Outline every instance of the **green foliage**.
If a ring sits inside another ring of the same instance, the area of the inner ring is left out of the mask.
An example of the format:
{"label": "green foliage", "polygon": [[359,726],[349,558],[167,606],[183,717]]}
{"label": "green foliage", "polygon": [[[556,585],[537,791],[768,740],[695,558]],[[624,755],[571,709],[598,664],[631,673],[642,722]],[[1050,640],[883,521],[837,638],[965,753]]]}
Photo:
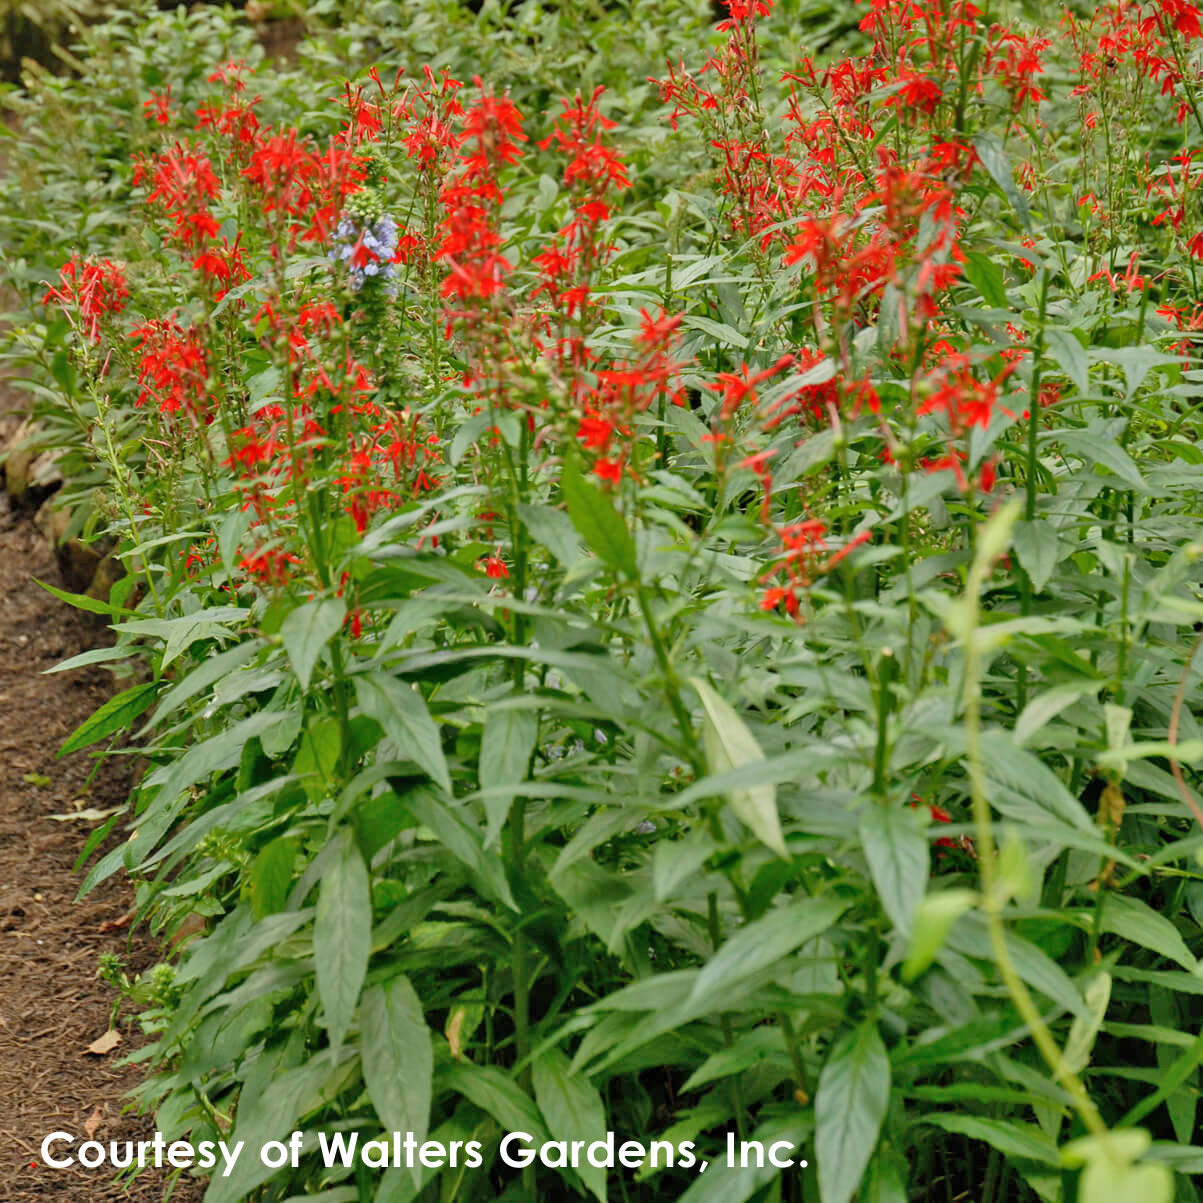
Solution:
{"label": "green foliage", "polygon": [[[0,245],[17,298],[6,358],[21,369],[44,443],[60,453],[75,530],[115,538],[127,573],[107,601],[47,590],[110,621],[118,645],[59,666],[104,665],[120,688],[64,745],[64,754],[135,733],[149,766],[120,818],[130,836],[89,868],[83,891],[122,871],[136,883],[139,919],[159,934],[203,928],[140,984],[106,963],[153,1036],[137,1101],[169,1139],[306,1140],[300,1166],[275,1172],[249,1156],[205,1198],[400,1201],[564,1198],[893,1203],[908,1199],[1197,1201],[1203,1153],[1194,1141],[1203,1054],[1201,572],[1196,249],[1172,215],[1189,191],[1196,42],[1181,45],[1181,113],[1132,54],[1101,56],[1098,23],[1036,48],[1032,27],[950,23],[950,54],[910,60],[941,93],[929,104],[881,42],[835,7],[793,3],[716,33],[707,5],[364,3],[315,7],[295,64],[266,66],[252,27],[233,11],[133,8],[80,34],[77,78],[36,75],[10,102],[22,121],[4,187]],[[509,1130],[543,1141],[691,1141],[700,1165],[507,1164],[497,1147]],[[379,1167],[321,1156],[322,1141],[350,1133],[480,1143],[482,1166]],[[156,169],[202,153],[215,178],[166,210],[150,197]],[[129,292],[98,313],[59,273],[117,271]],[[807,1168],[725,1162],[728,1133],[808,1159]],[[558,141],[578,87],[598,141],[571,153]],[[386,217],[409,242],[377,261],[361,253]],[[256,155],[304,173],[303,202]],[[489,138],[468,142],[458,104],[486,123]],[[1007,55],[1020,42],[1045,69],[1026,73]],[[815,51],[866,76],[826,76]]]}

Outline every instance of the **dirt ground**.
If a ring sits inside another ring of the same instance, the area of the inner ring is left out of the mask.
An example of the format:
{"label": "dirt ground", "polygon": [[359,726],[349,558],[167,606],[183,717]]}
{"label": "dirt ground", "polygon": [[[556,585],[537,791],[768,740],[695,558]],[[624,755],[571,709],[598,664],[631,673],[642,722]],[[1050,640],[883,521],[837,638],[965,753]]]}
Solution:
{"label": "dirt ground", "polygon": [[[130,781],[121,757],[106,762],[85,790],[95,764],[86,751],[60,761],[55,754],[65,738],[114,691],[103,666],[48,677],[41,674],[58,662],[106,641],[104,623],[58,602],[34,583],[34,577],[62,586],[55,556],[33,524],[33,509],[14,509],[0,486],[0,1203],[57,1198],[79,1203],[160,1203],[169,1192],[172,1203],[198,1203],[204,1185],[185,1179],[172,1185],[166,1171],[148,1170],[131,1182],[117,1183],[111,1170],[52,1170],[42,1164],[40,1145],[45,1135],[59,1130],[103,1142],[152,1137],[154,1119],[130,1114],[124,1095],[141,1081],[139,1070],[117,1064],[142,1042],[137,1027],[120,1020],[121,1045],[105,1055],[87,1054],[87,1047],[107,1032],[116,993],[96,976],[101,952],[117,953],[131,974],[157,961],[155,942],[116,925],[131,907],[132,894],[117,876],[77,904],[74,900],[82,876],[72,869],[93,824],[50,818],[80,809],[104,810],[125,801]],[[259,32],[270,56],[293,59],[304,23],[295,20],[268,23]],[[0,382],[0,448],[20,424],[15,411],[21,398]]]}
{"label": "dirt ground", "polygon": [[[39,1147],[45,1135],[58,1130],[101,1141],[145,1138],[153,1133],[153,1120],[123,1113],[125,1093],[139,1082],[138,1070],[116,1064],[142,1041],[136,1028],[119,1024],[123,1041],[115,1051],[97,1056],[84,1051],[107,1031],[115,992],[96,976],[101,952],[118,953],[132,972],[158,959],[152,941],[104,926],[120,919],[131,905],[131,894],[116,877],[78,904],[73,901],[81,878],[72,867],[93,825],[85,821],[57,821],[50,816],[84,808],[108,809],[124,800],[129,783],[121,757],[106,762],[91,784],[84,788],[94,763],[86,753],[56,760],[59,744],[111,693],[111,679],[101,666],[47,677],[41,673],[63,659],[104,641],[106,629],[44,593],[31,578],[60,583],[54,555],[33,525],[31,511],[14,511],[0,488],[0,1202],[13,1203],[52,1197],[90,1203],[126,1200],[149,1203],[164,1199],[168,1171],[149,1170],[126,1187],[114,1183],[113,1170],[51,1170],[43,1165]],[[198,1184],[184,1181],[171,1196],[182,1203],[201,1198]],[[0,392],[0,444],[13,427]]]}

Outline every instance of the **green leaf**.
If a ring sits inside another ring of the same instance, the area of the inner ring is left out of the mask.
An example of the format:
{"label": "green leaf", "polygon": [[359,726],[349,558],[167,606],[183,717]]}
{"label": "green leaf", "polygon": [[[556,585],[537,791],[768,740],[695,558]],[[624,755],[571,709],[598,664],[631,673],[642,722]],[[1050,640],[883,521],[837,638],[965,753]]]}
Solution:
{"label": "green leaf", "polygon": [[1086,352],[1074,332],[1062,328],[1046,327],[1044,334],[1045,340],[1049,353],[1064,373],[1069,377],[1080,394],[1086,394],[1089,390],[1089,363]]}
{"label": "green leaf", "polygon": [[[739,716],[707,683],[697,678],[691,678],[690,683],[700,696],[705,713],[703,740],[710,773],[718,774],[753,763],[764,761],[765,757],[755,738]],[[781,857],[788,857],[776,804],[776,788],[771,783],[729,790],[726,796],[734,813],[758,838]]]}
{"label": "green leaf", "polygon": [[1127,394],[1130,398],[1144,381],[1150,370],[1156,367],[1180,364],[1181,360],[1158,349],[1154,345],[1146,344],[1123,347],[1101,347],[1093,349],[1092,357],[1100,361],[1120,365],[1124,373],[1127,386]]}
{"label": "green leaf", "polygon": [[690,880],[701,868],[703,864],[715,850],[715,844],[708,831],[702,827],[695,827],[678,840],[660,837],[654,845],[652,874],[654,894],[657,901],[664,901],[672,897],[677,887]]}
{"label": "green leaf", "polygon": [[43,671],[43,675],[55,674],[97,663],[130,658],[138,654],[137,648],[127,645],[115,645],[117,646],[95,648],[72,657]]}
{"label": "green leaf", "polygon": [[479,779],[482,790],[486,790],[484,801],[487,818],[486,848],[492,846],[499,835],[517,790],[509,789],[525,781],[538,733],[538,715],[530,710],[507,706],[490,710],[486,718],[482,738],[479,766]]}
{"label": "green leaf", "polygon": [[585,553],[570,515],[560,510],[545,506],[522,503],[517,506],[518,515],[534,539],[549,551],[564,568],[572,567]]}
{"label": "green leaf", "polygon": [[1090,462],[1101,466],[1139,492],[1147,493],[1149,488],[1135,463],[1125,449],[1106,435],[1080,431],[1058,430],[1057,439],[1066,450],[1078,455]]}
{"label": "green leaf", "polygon": [[346,605],[342,598],[325,598],[309,602],[291,611],[281,624],[280,635],[302,689],[308,690],[313,669],[326,642],[341,629],[346,617]]}
{"label": "green leaf", "polygon": [[207,657],[192,671],[172,685],[163,695],[154,713],[143,728],[143,732],[152,728],[180,707],[254,659],[263,646],[263,641],[256,639],[238,643],[227,650]]}
{"label": "green leaf", "polygon": [[[765,1150],[764,1164],[759,1166],[757,1154],[750,1154],[745,1165],[738,1160],[729,1165],[725,1159],[710,1161],[705,1172],[697,1172],[697,1176],[676,1203],[745,1203],[765,1187],[782,1180],[784,1173],[807,1174],[809,1170],[799,1168],[789,1171],[772,1165],[766,1153],[775,1145],[782,1145],[775,1150],[779,1160],[793,1162],[796,1167],[807,1158],[799,1149],[810,1134],[809,1115],[799,1115],[795,1108],[787,1115],[777,1115],[761,1124],[752,1132],[751,1139],[759,1143]],[[777,1197],[769,1192],[768,1199]],[[658,1192],[656,1197],[665,1197]]]}
{"label": "green leaf", "polygon": [[868,1177],[865,1182],[864,1203],[907,1203],[906,1169],[905,1162],[898,1164],[898,1160],[879,1155],[870,1164]]}
{"label": "green leaf", "polygon": [[722,344],[742,349],[748,347],[748,339],[732,326],[700,315],[686,314],[683,318],[683,324],[686,328],[698,330],[710,336]]}
{"label": "green leaf", "polygon": [[688,1003],[693,1004],[732,988],[737,983],[779,961],[831,927],[847,909],[848,902],[831,899],[819,899],[806,897],[773,909],[765,915],[741,928],[723,944],[702,969],[693,986]]}
{"label": "green leaf", "polygon": [[780,1029],[774,1026],[761,1026],[747,1030],[735,1039],[731,1046],[724,1046],[707,1058],[690,1076],[681,1088],[680,1094],[690,1094],[714,1081],[737,1074],[773,1059],[784,1066],[790,1064]]}
{"label": "green leaf", "polygon": [[431,717],[421,693],[407,683],[389,674],[373,671],[356,675],[354,679],[358,704],[362,712],[379,722],[385,733],[396,745],[401,755],[413,761],[437,784],[450,794],[452,787],[438,729]]}
{"label": "green leaf", "polygon": [[362,1070],[368,1093],[386,1131],[412,1132],[419,1142],[424,1141],[428,1131],[432,1101],[433,1051],[431,1032],[425,1020],[421,1002],[408,978],[400,974],[381,985],[373,985],[364,992],[360,1012]]}
{"label": "green leaf", "polygon": [[452,441],[448,455],[448,462],[453,466],[458,465],[479,436],[491,423],[491,416],[487,411],[472,416],[460,424]]}
{"label": "green leaf", "polygon": [[904,981],[911,981],[929,966],[943,947],[953,926],[975,903],[976,895],[968,889],[952,889],[926,895],[917,910],[913,924],[909,948],[901,972]]}
{"label": "green leaf", "polygon": [[300,779],[307,794],[315,802],[325,796],[335,781],[335,775],[342,751],[344,731],[341,722],[333,716],[312,721],[304,732],[292,765],[292,773]]}
{"label": "green leaf", "polygon": [[260,850],[250,870],[250,901],[256,920],[284,909],[294,880],[294,869],[298,842],[295,837],[281,836],[271,841]]}
{"label": "green leaf", "polygon": [[889,1057],[874,1023],[866,1022],[843,1035],[834,1045],[820,1075],[815,1103],[815,1149],[818,1160],[818,1180],[822,1203],[848,1203],[856,1192],[875,1149],[889,1100],[891,1080]]}
{"label": "green leaf", "polygon": [[1085,681],[1058,684],[1031,699],[1016,721],[1012,733],[1012,738],[1017,745],[1024,745],[1062,711],[1084,696],[1097,694],[1102,685],[1101,681]]}
{"label": "green leaf", "polygon": [[1012,544],[1022,566],[1031,581],[1034,590],[1038,593],[1044,589],[1050,579],[1059,559],[1059,543],[1055,529],[1047,521],[1038,519],[1031,521],[1017,521],[1012,531]]}
{"label": "green leaf", "polygon": [[1178,929],[1166,918],[1138,899],[1127,895],[1110,892],[1099,897],[1096,905],[1102,907],[1101,930],[1132,942],[1142,949],[1152,950],[1192,973],[1199,973],[1199,962],[1191,953]]}
{"label": "green leaf", "polygon": [[483,848],[478,832],[467,824],[438,796],[427,787],[418,787],[407,792],[401,800],[420,823],[431,831],[450,853],[463,863],[475,876],[482,892],[512,909],[517,909],[500,856]]}
{"label": "green leaf", "polygon": [[271,1140],[287,1140],[300,1118],[333,1101],[346,1079],[346,1068],[332,1049],[325,1049],[303,1065],[287,1070],[273,1079],[263,1092],[238,1108],[234,1133],[227,1141],[241,1140],[245,1144],[230,1176],[214,1175],[204,1196],[205,1203],[240,1203],[250,1192],[280,1172],[263,1164],[257,1152]]}
{"label": "green leaf", "polygon": [[159,682],[153,681],[137,685],[112,697],[79,726],[67,739],[57,752],[59,757],[71,754],[111,735],[129,728],[136,717],[152,705],[159,690]]}
{"label": "green leaf", "polygon": [[[1179,1144],[1189,1145],[1195,1133],[1198,1104],[1197,1075],[1192,1073],[1185,1086],[1169,1093],[1166,1100],[1166,1108]],[[1151,1017],[1154,1025],[1176,1034],[1187,1026],[1177,995],[1167,990],[1154,989],[1149,991]],[[1157,1039],[1156,1052],[1160,1085],[1164,1087],[1180,1058],[1178,1050],[1166,1040]],[[1191,1042],[1187,1049],[1193,1053],[1195,1042]]]}
{"label": "green leaf", "polygon": [[440,1084],[463,1096],[494,1117],[505,1131],[523,1131],[532,1135],[538,1143],[548,1140],[545,1126],[533,1102],[509,1076],[499,1069],[461,1061],[440,1070]]}
{"label": "green leaf", "polygon": [[[930,1112],[924,1118],[925,1122],[934,1124],[944,1129],[988,1144],[1006,1156],[1052,1165],[1060,1166],[1060,1158],[1057,1148],[1040,1129],[1031,1124],[967,1115]],[[1090,1199],[1106,1197],[1105,1193],[1099,1196],[1083,1196]]]}
{"label": "green leaf", "polygon": [[1015,183],[1012,170],[1000,140],[995,133],[984,131],[974,136],[973,143],[982,164],[993,180],[1001,189],[1014,208],[1024,228],[1031,229],[1030,215],[1026,199]]}
{"label": "green leaf", "polygon": [[561,487],[570,519],[589,548],[606,563],[630,579],[636,579],[638,575],[635,543],[625,521],[617,511],[609,497],[583,478],[574,462],[569,459],[564,464],[561,476]]}
{"label": "green leaf", "polygon": [[1036,824],[1047,824],[1051,817],[1084,831],[1093,831],[1095,825],[1080,801],[1072,796],[1060,779],[1038,758],[1017,746],[1005,732],[986,731],[981,740],[985,774],[989,788],[988,798],[994,808],[1007,817]]}
{"label": "green leaf", "polygon": [[95,614],[109,616],[123,615],[133,617],[135,612],[94,599],[86,595],[67,592],[35,578],[30,578],[40,587],[59,600],[78,609]]}
{"label": "green leaf", "polygon": [[912,808],[872,804],[863,810],[859,826],[861,840],[873,882],[886,914],[903,935],[909,936],[915,915],[924,895],[929,871],[930,857],[928,842],[920,828],[919,816]]}
{"label": "green leaf", "polygon": [[339,1046],[350,1024],[366,973],[371,949],[372,902],[368,869],[350,832],[345,829],[340,836],[342,848],[321,881],[316,911],[313,940],[317,990],[325,1013],[325,1022],[332,1046]]}
{"label": "green leaf", "polygon": [[974,286],[989,306],[999,309],[1008,309],[1009,303],[1005,288],[1002,270],[994,260],[980,251],[969,251],[966,256],[964,267],[965,276]]}
{"label": "green leaf", "polygon": [[1091,1053],[1099,1030],[1105,1017],[1111,994],[1112,979],[1110,973],[1102,972],[1097,975],[1083,993],[1088,1014],[1075,1016],[1063,1050],[1063,1060],[1069,1072],[1079,1074],[1090,1064]]}
{"label": "green leaf", "polygon": [[[1008,929],[1004,936],[1008,952],[1017,972],[1027,984],[1054,1001],[1074,1015],[1087,1019],[1090,1014],[1078,989],[1063,968],[1036,945]],[[965,956],[988,959],[990,955],[990,935],[984,918],[979,912],[965,916],[960,925],[952,932],[949,940],[950,946]]]}
{"label": "green leaf", "polygon": [[[596,1088],[591,1085],[581,1071],[572,1072],[567,1058],[557,1049],[551,1048],[536,1058],[533,1064],[533,1082],[535,1097],[553,1139],[570,1143],[575,1140],[602,1141],[607,1130],[605,1105]],[[585,1185],[602,1203],[606,1203],[606,1168],[592,1165],[587,1159],[582,1159],[577,1171]]]}

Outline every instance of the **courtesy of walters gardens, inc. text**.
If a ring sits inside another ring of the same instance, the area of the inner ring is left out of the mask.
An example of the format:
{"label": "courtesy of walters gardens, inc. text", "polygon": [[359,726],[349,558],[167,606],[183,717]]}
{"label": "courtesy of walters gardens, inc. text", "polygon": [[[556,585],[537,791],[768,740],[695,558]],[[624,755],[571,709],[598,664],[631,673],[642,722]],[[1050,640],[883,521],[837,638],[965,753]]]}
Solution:
{"label": "courtesy of walters gardens, inc. text", "polygon": [[[48,1134],[41,1143],[42,1164],[51,1169],[150,1167],[210,1171],[227,1178],[242,1157],[255,1156],[268,1168],[298,1167],[302,1155],[316,1150],[327,1168],[361,1163],[367,1168],[384,1170],[396,1167],[435,1170],[450,1168],[482,1169],[487,1167],[483,1142],[420,1140],[412,1133],[393,1132],[389,1138],[362,1139],[358,1133],[292,1132],[286,1141],[269,1141],[253,1152],[244,1141],[167,1141],[160,1132],[143,1141],[79,1141],[73,1133],[58,1131]],[[677,1168],[704,1172],[711,1162],[700,1157],[693,1142],[623,1140],[611,1131],[598,1140],[540,1141],[529,1132],[507,1132],[497,1145],[497,1156],[507,1167],[522,1168],[538,1163],[552,1169],[591,1167],[608,1169]],[[722,1164],[735,1168],[806,1168],[807,1161],[797,1157],[797,1146],[789,1141],[765,1142],[739,1139],[728,1132]]]}

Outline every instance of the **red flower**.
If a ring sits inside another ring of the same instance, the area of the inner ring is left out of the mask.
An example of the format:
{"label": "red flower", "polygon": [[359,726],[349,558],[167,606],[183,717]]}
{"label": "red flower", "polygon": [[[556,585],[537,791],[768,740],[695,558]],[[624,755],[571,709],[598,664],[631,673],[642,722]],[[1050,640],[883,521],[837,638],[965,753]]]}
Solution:
{"label": "red flower", "polygon": [[1170,19],[1175,30],[1189,42],[1203,36],[1203,27],[1199,7],[1184,0],[1158,0],[1159,6],[1166,17]]}
{"label": "red flower", "polygon": [[140,406],[152,401],[163,414],[187,413],[193,419],[212,420],[208,399],[208,365],[200,334],[194,327],[184,330],[172,319],[151,319],[132,332],[139,355],[138,380],[141,390],[136,404]]}
{"label": "red flower", "polygon": [[121,314],[129,295],[127,284],[122,270],[108,259],[98,262],[85,262],[74,256],[60,270],[60,282],[58,288],[50,286],[42,304],[56,303],[65,311],[77,310],[84,324],[83,336],[94,343],[98,340],[99,321],[103,316]]}
{"label": "red flower", "polygon": [[604,458],[596,461],[593,467],[593,471],[599,478],[612,484],[616,484],[621,479],[622,467],[619,462]]}
{"label": "red flower", "polygon": [[150,98],[143,103],[143,110],[148,119],[152,120],[162,127],[170,124],[171,118],[170,106],[171,100],[171,90],[169,86],[164,94],[157,93],[152,90],[150,94]]}
{"label": "red flower", "polygon": [[495,228],[495,212],[504,198],[496,175],[501,166],[516,161],[522,154],[517,142],[526,140],[521,128],[521,114],[506,97],[497,98],[485,92],[479,78],[480,96],[464,113],[459,170],[439,194],[445,210],[438,254],[450,270],[442,286],[442,295],[463,301],[486,300],[500,293],[513,265],[497,250],[502,242]]}
{"label": "red flower", "polygon": [[253,277],[243,260],[239,236],[232,245],[223,238],[221,246],[209,245],[194,259],[192,266],[208,280],[218,284],[214,299],[221,300],[226,294],[230,286],[248,281]]}
{"label": "red flower", "polygon": [[263,584],[284,584],[288,579],[290,566],[299,566],[302,562],[295,554],[289,553],[280,548],[262,550],[255,554],[243,556],[238,565],[250,576],[257,577]]}
{"label": "red flower", "polygon": [[[220,183],[204,150],[192,147],[186,142],[180,142],[169,151],[155,156],[150,174],[153,187],[147,198],[147,204],[160,204],[175,224],[171,237],[187,248],[199,247],[207,239],[217,236],[219,226],[208,205],[220,196]],[[146,172],[145,164],[139,163],[135,171],[134,184],[141,183]]]}
{"label": "red flower", "polygon": [[825,538],[827,526],[819,519],[807,519],[776,529],[783,546],[783,555],[760,576],[761,584],[774,577],[784,576],[783,583],[766,590],[761,605],[763,610],[774,609],[783,602],[788,613],[796,617],[798,609],[798,592],[810,587],[818,577],[829,572],[855,549],[872,538],[869,530],[860,532],[841,548],[829,553]]}
{"label": "red flower", "polygon": [[592,450],[602,450],[607,446],[614,431],[614,424],[607,419],[593,415],[581,419],[578,429],[578,436],[586,447]]}
{"label": "red flower", "polygon": [[720,420],[725,421],[731,417],[744,399],[749,399],[754,406],[757,401],[756,386],[762,383],[793,363],[794,357],[790,354],[784,354],[773,365],[756,373],[750,373],[747,364],[743,364],[740,373],[720,373],[717,382],[704,386],[710,390],[720,393],[723,399],[720,411]]}

